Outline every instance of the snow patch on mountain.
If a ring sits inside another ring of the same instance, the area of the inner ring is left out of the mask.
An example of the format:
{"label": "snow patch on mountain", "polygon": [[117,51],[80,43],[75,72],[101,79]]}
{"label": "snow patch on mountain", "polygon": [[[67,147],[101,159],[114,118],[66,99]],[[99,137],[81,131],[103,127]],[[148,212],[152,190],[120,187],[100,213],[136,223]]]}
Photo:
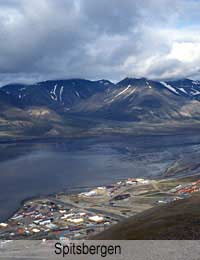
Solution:
{"label": "snow patch on mountain", "polygon": [[197,95],[200,94],[200,91],[196,90],[193,90],[192,93],[193,95]]}
{"label": "snow patch on mountain", "polygon": [[184,88],[180,88],[178,89],[186,94],[188,94]]}
{"label": "snow patch on mountain", "polygon": [[179,96],[179,94],[175,88],[163,81],[160,81],[160,83],[168,89],[176,94],[178,94]]}
{"label": "snow patch on mountain", "polygon": [[76,96],[80,97],[80,95],[78,91],[76,91],[75,90]]}
{"label": "snow patch on mountain", "polygon": [[62,96],[64,88],[65,87],[61,86],[60,91],[59,98],[62,103]]}
{"label": "snow patch on mountain", "polygon": [[134,92],[136,88],[135,88],[130,91],[128,90],[131,89],[132,86],[130,85],[129,84],[126,88],[121,91],[110,100],[109,103],[113,102],[114,101],[118,98],[122,96],[122,97],[126,97],[134,93]]}
{"label": "snow patch on mountain", "polygon": [[50,93],[51,94],[51,98],[56,101],[58,100],[58,98],[56,94],[57,84],[56,84],[53,89]]}

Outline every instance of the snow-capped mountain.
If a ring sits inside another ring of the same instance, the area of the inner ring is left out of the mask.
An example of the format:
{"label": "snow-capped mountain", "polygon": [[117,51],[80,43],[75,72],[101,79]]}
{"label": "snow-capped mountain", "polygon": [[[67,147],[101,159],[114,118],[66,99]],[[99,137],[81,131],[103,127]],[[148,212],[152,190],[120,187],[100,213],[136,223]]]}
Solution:
{"label": "snow-capped mountain", "polygon": [[116,85],[123,86],[132,85],[140,83],[141,84],[145,85],[152,84],[156,84],[159,86],[160,84],[167,89],[177,95],[181,95],[196,99],[199,99],[200,93],[200,81],[196,80],[196,81],[188,79],[182,79],[174,81],[156,81],[148,80],[144,78],[138,79],[129,78],[125,78],[125,79],[121,81]]}
{"label": "snow-capped mountain", "polygon": [[135,121],[149,121],[174,120],[188,118],[198,118],[200,115],[200,105],[198,101],[194,100],[191,94],[182,93],[174,83],[153,81],[144,78],[138,79],[126,78],[118,83],[113,87],[109,88],[102,93],[97,93],[83,102],[81,102],[72,108],[72,112],[85,114],[88,116],[95,116],[109,119]]}
{"label": "snow-capped mountain", "polygon": [[93,81],[81,79],[56,80],[41,82],[33,85],[17,84],[11,84],[1,88],[0,97],[0,102],[5,99],[19,108],[40,107],[47,107],[58,112],[62,112],[84,116],[96,117],[106,119],[130,121],[158,121],[163,120],[200,119],[200,104],[198,100],[200,100],[200,81],[185,79],[173,81],[159,81],[149,80],[145,78],[136,79],[132,78],[126,78],[116,84],[106,80]]}
{"label": "snow-capped mountain", "polygon": [[176,90],[176,93],[177,91],[179,95],[185,95],[192,98],[199,100],[200,100],[200,81],[196,80],[196,81],[188,79],[183,79],[181,80],[166,82],[166,84]]}
{"label": "snow-capped mountain", "polygon": [[88,98],[96,93],[104,91],[107,88],[114,85],[111,82],[106,80],[92,81],[80,79],[71,79],[67,80],[56,80],[40,82],[36,84],[32,85],[18,84],[11,84],[4,86],[1,90],[8,95],[11,96],[20,107],[35,106],[47,106],[53,108],[62,108],[69,109],[75,104],[83,100]]}

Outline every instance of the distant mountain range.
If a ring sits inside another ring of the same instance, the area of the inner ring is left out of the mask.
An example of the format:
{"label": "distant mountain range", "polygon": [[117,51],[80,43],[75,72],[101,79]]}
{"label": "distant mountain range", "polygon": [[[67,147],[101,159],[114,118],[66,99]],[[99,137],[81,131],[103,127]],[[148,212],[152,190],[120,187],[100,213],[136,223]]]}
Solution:
{"label": "distant mountain range", "polygon": [[87,99],[93,95],[100,92],[104,92],[107,88],[115,86],[110,82],[105,80],[97,81],[92,81],[80,79],[70,79],[68,80],[56,80],[40,82],[36,84],[31,85],[19,84],[10,84],[2,87],[1,90],[11,98],[16,106],[23,108],[33,106],[44,106],[55,109],[61,109],[68,110],[81,101]]}
{"label": "distant mountain range", "polygon": [[[143,78],[138,79],[132,78],[126,78],[115,84],[107,80],[92,81],[81,79],[55,80],[40,82],[32,85],[24,84],[10,84],[0,88],[0,128],[5,132],[17,124],[20,134],[19,125],[22,130],[24,126],[37,127],[39,123],[45,133],[56,134],[62,134],[62,127],[66,128],[66,120],[69,124],[67,125],[71,127],[71,117],[88,118],[95,120],[111,120],[121,122],[131,122],[160,123],[172,121],[178,121],[182,122],[190,120],[199,121],[200,117],[200,81],[187,79],[183,79],[174,81],[156,81]],[[59,127],[55,127],[55,122],[59,123]]]}

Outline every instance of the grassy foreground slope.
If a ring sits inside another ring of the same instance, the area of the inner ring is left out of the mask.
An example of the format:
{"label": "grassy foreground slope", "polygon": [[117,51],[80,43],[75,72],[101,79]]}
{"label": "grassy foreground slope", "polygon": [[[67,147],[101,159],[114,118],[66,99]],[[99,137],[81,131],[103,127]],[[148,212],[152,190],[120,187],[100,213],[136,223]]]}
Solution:
{"label": "grassy foreground slope", "polygon": [[188,240],[193,239],[200,239],[200,193],[196,193],[191,197],[187,199],[174,202],[166,205],[153,208],[142,213],[116,225],[96,236],[92,239],[113,240],[156,240],[177,239],[179,240],[184,239]]}

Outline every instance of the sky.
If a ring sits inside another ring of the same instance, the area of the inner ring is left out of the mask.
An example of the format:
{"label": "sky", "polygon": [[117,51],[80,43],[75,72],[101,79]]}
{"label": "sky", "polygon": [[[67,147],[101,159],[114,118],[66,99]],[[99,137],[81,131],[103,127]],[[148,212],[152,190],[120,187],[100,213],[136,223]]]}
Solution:
{"label": "sky", "polygon": [[200,0],[97,0],[0,0],[0,85],[12,82],[34,82],[49,79],[81,78],[94,79],[106,79],[117,81],[125,77],[146,77],[152,79],[174,79],[186,77],[200,80]]}

